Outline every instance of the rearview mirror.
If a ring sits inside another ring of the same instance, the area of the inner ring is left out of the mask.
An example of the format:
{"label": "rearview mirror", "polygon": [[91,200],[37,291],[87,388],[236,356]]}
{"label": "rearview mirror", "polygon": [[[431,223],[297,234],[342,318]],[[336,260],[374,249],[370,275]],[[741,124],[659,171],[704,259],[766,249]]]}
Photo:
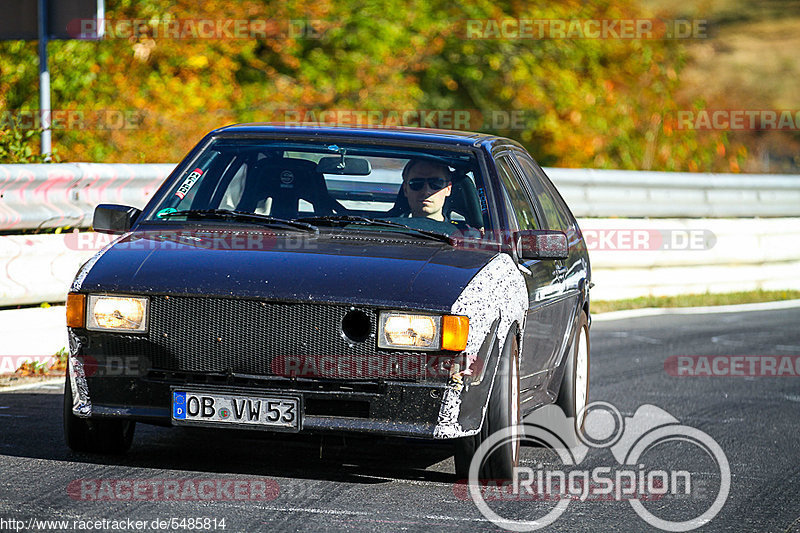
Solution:
{"label": "rearview mirror", "polygon": [[569,248],[565,233],[559,231],[545,230],[524,230],[516,233],[514,241],[517,252],[520,257],[524,259],[567,259]]}
{"label": "rearview mirror", "polygon": [[325,157],[321,158],[316,167],[317,172],[324,174],[353,175],[365,176],[371,174],[371,164],[367,159],[350,157],[331,156],[333,157]]}
{"label": "rearview mirror", "polygon": [[129,231],[141,212],[138,208],[128,206],[113,204],[100,204],[95,208],[92,226],[95,232],[111,234],[121,234]]}

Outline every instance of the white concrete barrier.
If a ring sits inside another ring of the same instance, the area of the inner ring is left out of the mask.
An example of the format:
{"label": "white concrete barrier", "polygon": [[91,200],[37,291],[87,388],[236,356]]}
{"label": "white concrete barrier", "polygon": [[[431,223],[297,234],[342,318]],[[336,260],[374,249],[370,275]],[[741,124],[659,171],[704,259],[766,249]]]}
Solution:
{"label": "white concrete barrier", "polygon": [[0,307],[25,304],[37,304],[43,302],[65,302],[67,290],[80,265],[96,252],[89,250],[80,250],[68,245],[64,234],[46,234],[44,235],[0,235],[0,271],[5,274],[0,276]]}
{"label": "white concrete barrier", "polygon": [[595,286],[591,296],[596,299],[609,300],[648,296],[660,296],[708,292],[716,293],[762,289],[769,290],[800,289],[800,218],[781,218],[777,219],[580,219],[580,225],[589,246]]}
{"label": "white concrete barrier", "polygon": [[68,347],[66,324],[66,311],[64,306],[55,306],[47,308],[33,308],[0,310],[0,335],[4,341],[0,345],[0,374],[12,372],[18,368],[24,361],[33,361],[52,362],[51,358],[58,350]]}
{"label": "white concrete barrier", "polygon": [[[592,292],[593,299],[611,300],[653,295],[653,296],[762,289],[800,289],[800,218],[775,219],[583,219],[579,221],[589,248],[595,287]],[[107,235],[90,233],[53,235],[0,235],[0,271],[7,274],[0,277],[0,306],[64,301],[66,292],[78,267],[113,237]]]}

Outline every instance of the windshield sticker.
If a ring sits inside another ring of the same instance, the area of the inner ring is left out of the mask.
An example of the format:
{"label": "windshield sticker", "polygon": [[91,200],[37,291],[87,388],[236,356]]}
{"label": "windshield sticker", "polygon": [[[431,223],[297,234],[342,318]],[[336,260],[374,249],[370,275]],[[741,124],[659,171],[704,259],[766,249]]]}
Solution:
{"label": "windshield sticker", "polygon": [[172,207],[168,207],[168,208],[161,209],[161,210],[157,212],[156,216],[159,218],[163,218],[163,216],[169,213],[176,212],[177,210],[178,209]]}
{"label": "windshield sticker", "polygon": [[182,200],[190,190],[197,180],[202,176],[203,172],[200,168],[195,168],[187,177],[181,185],[175,194],[177,196]]}
{"label": "windshield sticker", "polygon": [[487,199],[485,195],[484,189],[481,187],[477,187],[477,191],[479,196],[480,204],[482,213],[488,213],[488,208]]}
{"label": "windshield sticker", "polygon": [[285,170],[280,174],[281,188],[293,188],[294,174],[289,170]]}

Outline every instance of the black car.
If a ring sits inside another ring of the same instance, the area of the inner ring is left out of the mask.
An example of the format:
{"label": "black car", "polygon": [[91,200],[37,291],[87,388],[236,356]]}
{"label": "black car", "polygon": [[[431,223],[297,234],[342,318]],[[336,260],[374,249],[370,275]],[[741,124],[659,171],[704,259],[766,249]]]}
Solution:
{"label": "black car", "polygon": [[[355,432],[426,439],[450,439],[454,443],[457,474],[465,476],[475,449],[495,431],[515,425],[530,411],[556,401],[570,417],[579,414],[588,396],[590,263],[578,223],[540,167],[517,142],[489,135],[439,130],[242,124],[212,131],[185,157],[143,210],[106,203],[95,208],[94,231],[121,235],[81,267],[69,292],[67,309],[70,353],[64,408],[65,440],[74,451],[122,452],[130,448],[135,422],[301,432]],[[507,478],[518,460],[519,445],[506,444],[482,464],[481,475]]]}

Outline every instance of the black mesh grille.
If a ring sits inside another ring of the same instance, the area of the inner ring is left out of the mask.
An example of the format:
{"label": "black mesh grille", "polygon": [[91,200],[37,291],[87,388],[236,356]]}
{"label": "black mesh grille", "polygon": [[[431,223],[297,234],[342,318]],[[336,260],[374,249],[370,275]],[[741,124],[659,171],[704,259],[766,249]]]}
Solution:
{"label": "black mesh grille", "polygon": [[[267,302],[256,300],[195,297],[155,296],[150,300],[150,324],[147,342],[142,338],[135,342],[129,337],[104,336],[105,353],[135,352],[148,358],[153,369],[190,372],[212,372],[245,374],[265,376],[276,375],[282,357],[300,357],[385,356],[386,360],[396,357],[435,357],[443,353],[402,353],[377,349],[374,336],[361,343],[350,343],[341,336],[341,320],[352,307],[346,305]],[[391,365],[383,365],[383,375],[370,374],[365,376],[351,375],[350,379],[398,378],[391,369]],[[377,330],[377,310],[359,307],[370,319],[372,332]],[[320,367],[318,377],[343,377],[329,376]],[[401,378],[410,379],[405,373]]]}

